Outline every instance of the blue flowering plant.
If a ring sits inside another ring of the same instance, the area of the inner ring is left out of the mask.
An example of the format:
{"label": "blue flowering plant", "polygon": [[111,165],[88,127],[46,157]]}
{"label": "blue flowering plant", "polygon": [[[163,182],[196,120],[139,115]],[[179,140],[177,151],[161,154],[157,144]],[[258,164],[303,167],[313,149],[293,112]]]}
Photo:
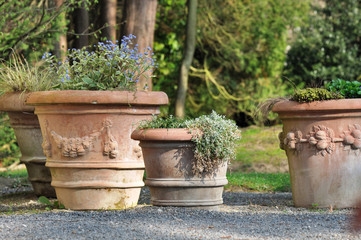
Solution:
{"label": "blue flowering plant", "polygon": [[[79,49],[74,49],[68,50],[66,60],[62,62],[58,60],[48,52],[43,55],[43,59],[48,63],[50,68],[55,72],[58,77],[58,81],[54,86],[55,89],[64,90],[122,90],[135,91],[142,76],[146,79],[153,77],[149,70],[157,66],[156,61],[151,52],[151,48],[144,49],[143,53],[139,53],[137,44],[133,45],[131,39],[137,38],[132,34],[128,36],[124,36],[119,46],[118,41],[114,44],[112,41],[100,42],[94,46],[94,51],[88,51],[87,48]],[[148,87],[144,86],[145,90]]]}

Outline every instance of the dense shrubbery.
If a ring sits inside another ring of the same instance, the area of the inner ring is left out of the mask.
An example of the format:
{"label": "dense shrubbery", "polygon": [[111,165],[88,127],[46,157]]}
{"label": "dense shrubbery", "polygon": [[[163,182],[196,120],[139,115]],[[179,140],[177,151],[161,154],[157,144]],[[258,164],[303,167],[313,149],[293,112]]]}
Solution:
{"label": "dense shrubbery", "polygon": [[319,6],[314,6],[312,14],[307,25],[301,28],[299,33],[295,33],[296,39],[287,55],[286,75],[297,84],[316,86],[320,86],[323,81],[328,81],[339,78],[344,79],[360,79],[361,70],[361,63],[360,59],[361,55],[361,2],[357,0],[346,0],[342,1],[334,0],[325,0],[323,8]]}
{"label": "dense shrubbery", "polygon": [[16,142],[15,135],[13,130],[10,126],[9,121],[7,114],[3,113],[0,112],[0,159],[3,165],[4,166],[8,166],[15,161],[17,161],[20,156],[20,152],[18,146]]}

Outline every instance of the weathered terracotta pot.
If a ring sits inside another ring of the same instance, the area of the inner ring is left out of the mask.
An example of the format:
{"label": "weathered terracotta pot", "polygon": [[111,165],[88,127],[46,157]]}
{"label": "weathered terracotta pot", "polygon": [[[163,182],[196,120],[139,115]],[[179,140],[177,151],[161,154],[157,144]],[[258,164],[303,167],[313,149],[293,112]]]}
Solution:
{"label": "weathered terracotta pot", "polygon": [[43,154],[41,144],[43,140],[42,137],[38,119],[34,112],[34,107],[25,105],[24,102],[28,94],[22,94],[17,92],[15,93],[9,93],[5,94],[0,97],[0,110],[6,111],[9,117],[11,126],[14,130],[19,147],[22,155],[20,161],[25,164],[28,172],[28,177],[33,187],[34,192],[37,196],[56,197],[54,188],[50,186],[51,180],[50,170],[45,166],[46,158]]}
{"label": "weathered terracotta pot", "polygon": [[143,153],[147,177],[145,184],[150,187],[151,197],[151,204],[161,206],[177,206],[194,207],[215,206],[223,203],[222,195],[224,186],[228,183],[226,177],[227,163],[221,164],[211,175],[199,177],[194,175],[192,171],[192,163],[195,161],[193,152],[194,144],[191,140],[192,136],[187,129],[149,129],[145,130],[137,130],[132,133],[132,139],[140,140],[140,144]]}
{"label": "weathered terracotta pot", "polygon": [[29,97],[27,103],[35,106],[35,112],[38,116],[44,140],[43,149],[47,156],[46,166],[50,168],[53,180],[52,185],[55,189],[58,200],[67,208],[77,210],[104,209],[122,209],[132,207],[137,204],[143,182],[144,166],[141,150],[138,146],[138,142],[131,139],[130,135],[140,121],[144,119],[152,118],[152,114],[159,115],[159,106],[168,104],[168,96],[162,92],[150,92],[140,91],[136,92],[116,91],[49,91],[32,93]]}
{"label": "weathered terracotta pot", "polygon": [[277,103],[273,108],[273,112],[277,112],[283,123],[283,131],[280,135],[281,144],[281,148],[285,149],[288,159],[294,204],[298,207],[329,207],[340,208],[355,207],[357,202],[361,199],[361,105],[360,99],[345,99],[343,100],[334,100],[318,102],[304,103],[299,103],[292,101],[285,101]]}

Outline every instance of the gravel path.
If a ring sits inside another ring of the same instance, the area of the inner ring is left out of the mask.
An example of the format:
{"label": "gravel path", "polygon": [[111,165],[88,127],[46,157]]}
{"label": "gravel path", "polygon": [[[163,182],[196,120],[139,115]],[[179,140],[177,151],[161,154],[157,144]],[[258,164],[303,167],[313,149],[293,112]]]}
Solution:
{"label": "gravel path", "polygon": [[[353,211],[349,209],[331,211],[327,209],[319,210],[310,210],[292,207],[292,198],[291,193],[278,193],[272,194],[229,192],[224,193],[224,204],[214,211],[197,209],[165,207],[153,207],[149,205],[150,197],[149,190],[144,188],[141,194],[140,203],[136,208],[122,211],[82,211],[56,210],[34,214],[29,213],[23,214],[10,214],[5,205],[0,203],[0,239],[361,239],[361,235],[348,231],[349,223]],[[27,190],[23,188],[17,191]]]}

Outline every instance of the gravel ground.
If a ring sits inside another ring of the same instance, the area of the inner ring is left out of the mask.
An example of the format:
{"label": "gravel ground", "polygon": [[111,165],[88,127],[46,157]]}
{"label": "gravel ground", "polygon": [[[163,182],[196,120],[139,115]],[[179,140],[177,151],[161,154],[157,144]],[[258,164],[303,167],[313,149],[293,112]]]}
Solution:
{"label": "gravel ground", "polygon": [[[361,235],[349,231],[350,220],[352,213],[351,209],[335,210],[324,209],[320,210],[310,210],[292,207],[292,198],[291,193],[276,193],[272,194],[256,193],[230,192],[224,193],[224,204],[217,210],[206,210],[190,208],[160,207],[153,207],[149,205],[150,199],[149,189],[143,188],[141,195],[139,205],[133,209],[120,211],[81,211],[55,210],[38,213],[9,211],[16,206],[0,201],[0,239],[361,239]],[[29,191],[29,188],[23,187],[7,192],[20,192]],[[0,200],[6,197],[5,192],[0,191]],[[29,206],[36,209],[37,203],[33,201]]]}

